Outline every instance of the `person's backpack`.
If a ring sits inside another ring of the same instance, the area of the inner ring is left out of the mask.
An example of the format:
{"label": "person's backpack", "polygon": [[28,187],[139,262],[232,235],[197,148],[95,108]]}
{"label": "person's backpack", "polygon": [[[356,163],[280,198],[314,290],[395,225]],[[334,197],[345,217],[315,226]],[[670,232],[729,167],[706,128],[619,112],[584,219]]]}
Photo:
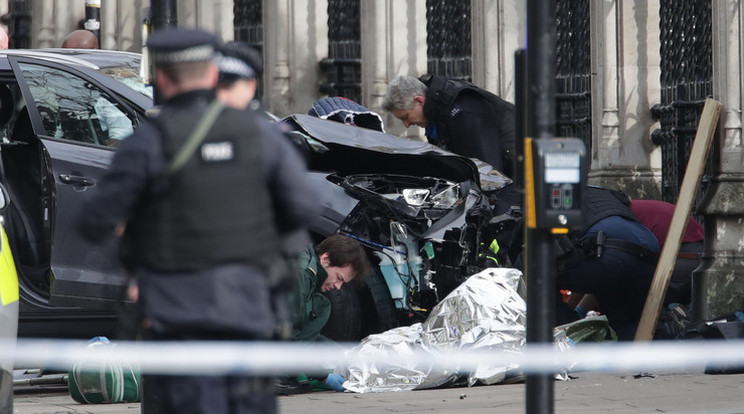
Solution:
{"label": "person's backpack", "polygon": [[[94,404],[139,402],[141,398],[141,382],[139,368],[131,364],[104,363],[96,363],[78,362],[69,371],[68,386],[71,397],[76,401],[83,404]],[[91,340],[88,348],[90,352],[97,352],[95,348],[113,346],[106,337],[96,337]]]}

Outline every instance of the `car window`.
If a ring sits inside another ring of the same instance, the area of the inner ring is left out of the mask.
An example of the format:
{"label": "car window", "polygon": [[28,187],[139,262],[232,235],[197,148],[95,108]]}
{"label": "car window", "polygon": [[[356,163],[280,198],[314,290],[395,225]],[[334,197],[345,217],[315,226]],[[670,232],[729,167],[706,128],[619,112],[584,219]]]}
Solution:
{"label": "car window", "polygon": [[80,76],[54,68],[31,64],[21,63],[20,67],[38,110],[42,118],[45,136],[103,146],[115,146],[123,139],[131,134],[136,123],[136,116],[127,113],[110,95]]}
{"label": "car window", "polygon": [[110,68],[101,69],[100,72],[126,85],[132,89],[143,95],[151,100],[153,99],[153,89],[151,85],[145,84],[144,80],[140,75],[137,69],[132,67],[116,67]]}

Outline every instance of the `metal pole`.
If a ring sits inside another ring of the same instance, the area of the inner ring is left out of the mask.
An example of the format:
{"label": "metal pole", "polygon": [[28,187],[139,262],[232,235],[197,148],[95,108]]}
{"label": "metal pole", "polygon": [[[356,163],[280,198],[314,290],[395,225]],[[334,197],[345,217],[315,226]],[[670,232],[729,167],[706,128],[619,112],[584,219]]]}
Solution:
{"label": "metal pole", "polygon": [[[556,21],[555,16],[556,0],[528,0],[527,5],[528,40],[527,55],[527,136],[534,138],[554,138],[556,124],[555,83]],[[526,243],[525,266],[528,287],[527,344],[553,343],[552,331],[555,321],[554,309],[557,294],[554,271],[554,262],[551,233],[543,229],[527,229],[526,234]],[[554,373],[526,375],[526,413],[531,414],[552,414],[554,410]]]}
{"label": "metal pole", "polygon": [[515,52],[515,106],[516,110],[515,117],[516,124],[515,129],[516,136],[515,155],[514,171],[512,171],[514,184],[517,189],[524,190],[524,139],[527,135],[527,129],[526,125],[527,117],[527,110],[526,106],[527,98],[527,81],[526,77],[527,71],[527,53],[526,49],[520,49]]}
{"label": "metal pole", "polygon": [[153,29],[155,31],[163,29],[177,27],[178,23],[177,20],[177,4],[176,0],[151,0],[151,13]]}
{"label": "metal pole", "polygon": [[29,1],[19,0],[11,0],[9,3],[10,16],[9,33],[9,47],[13,49],[18,48],[31,48],[31,5]]}
{"label": "metal pole", "polygon": [[[152,30],[155,31],[177,27],[177,4],[176,0],[151,0],[150,15]],[[153,98],[155,105],[162,103],[162,98],[156,86],[153,92]],[[154,82],[153,78],[150,82]]]}
{"label": "metal pole", "polygon": [[556,0],[528,0],[527,6],[528,10],[528,46],[527,50],[528,116],[527,128],[529,136],[533,138],[549,138],[554,137],[556,125],[555,81],[556,65]]}
{"label": "metal pole", "polygon": [[[545,230],[528,230],[526,233],[528,250],[526,263],[528,291],[527,300],[528,307],[527,318],[527,344],[553,343],[552,331],[555,324],[555,317],[554,312],[557,295],[553,263],[552,236]],[[554,373],[528,374],[526,378],[526,413],[531,414],[550,414],[554,412]]]}
{"label": "metal pole", "polygon": [[85,0],[85,17],[84,28],[92,32],[97,38],[100,45],[100,14],[101,0]]}

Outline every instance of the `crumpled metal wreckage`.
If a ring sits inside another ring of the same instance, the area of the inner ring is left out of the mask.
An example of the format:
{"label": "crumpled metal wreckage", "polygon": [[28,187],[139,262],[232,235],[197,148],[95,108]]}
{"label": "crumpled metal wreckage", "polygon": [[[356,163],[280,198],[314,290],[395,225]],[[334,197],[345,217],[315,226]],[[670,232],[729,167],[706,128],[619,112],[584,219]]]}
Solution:
{"label": "crumpled metal wreckage", "polygon": [[[393,354],[400,357],[430,353],[433,361],[438,355],[438,350],[489,350],[520,353],[526,343],[526,302],[519,292],[523,285],[520,270],[504,268],[489,268],[470,277],[433,308],[428,318],[422,323],[396,328],[382,333],[369,336],[348,352],[364,355],[382,355]],[[485,363],[472,372],[455,372],[433,369],[433,365],[422,366],[413,361],[409,363],[380,366],[365,362],[336,369],[336,372],[348,378],[343,387],[350,391],[360,393],[417,390],[457,384],[465,381],[469,387],[479,383],[489,385],[503,382],[511,378],[522,376],[518,366],[490,366]],[[555,337],[556,346],[563,351],[571,346],[566,333],[559,330]],[[555,376],[564,380],[568,379],[567,372]]]}

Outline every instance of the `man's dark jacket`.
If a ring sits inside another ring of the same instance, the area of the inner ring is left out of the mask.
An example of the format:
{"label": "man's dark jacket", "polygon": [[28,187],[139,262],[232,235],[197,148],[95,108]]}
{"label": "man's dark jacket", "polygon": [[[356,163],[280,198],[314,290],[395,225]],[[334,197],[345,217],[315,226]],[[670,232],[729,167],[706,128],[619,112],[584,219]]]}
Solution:
{"label": "man's dark jacket", "polygon": [[482,160],[507,176],[513,176],[515,145],[515,110],[514,105],[487,91],[468,82],[437,76],[425,75],[421,79],[428,87],[423,111],[425,116],[430,122],[426,129],[426,134],[430,143],[441,146],[457,154]]}
{"label": "man's dark jacket", "polygon": [[289,297],[292,312],[293,326],[291,339],[298,341],[329,341],[320,333],[328,321],[331,313],[331,301],[320,292],[320,288],[328,276],[314,250],[310,245],[304,252],[299,255],[297,266],[298,266],[297,280]]}

